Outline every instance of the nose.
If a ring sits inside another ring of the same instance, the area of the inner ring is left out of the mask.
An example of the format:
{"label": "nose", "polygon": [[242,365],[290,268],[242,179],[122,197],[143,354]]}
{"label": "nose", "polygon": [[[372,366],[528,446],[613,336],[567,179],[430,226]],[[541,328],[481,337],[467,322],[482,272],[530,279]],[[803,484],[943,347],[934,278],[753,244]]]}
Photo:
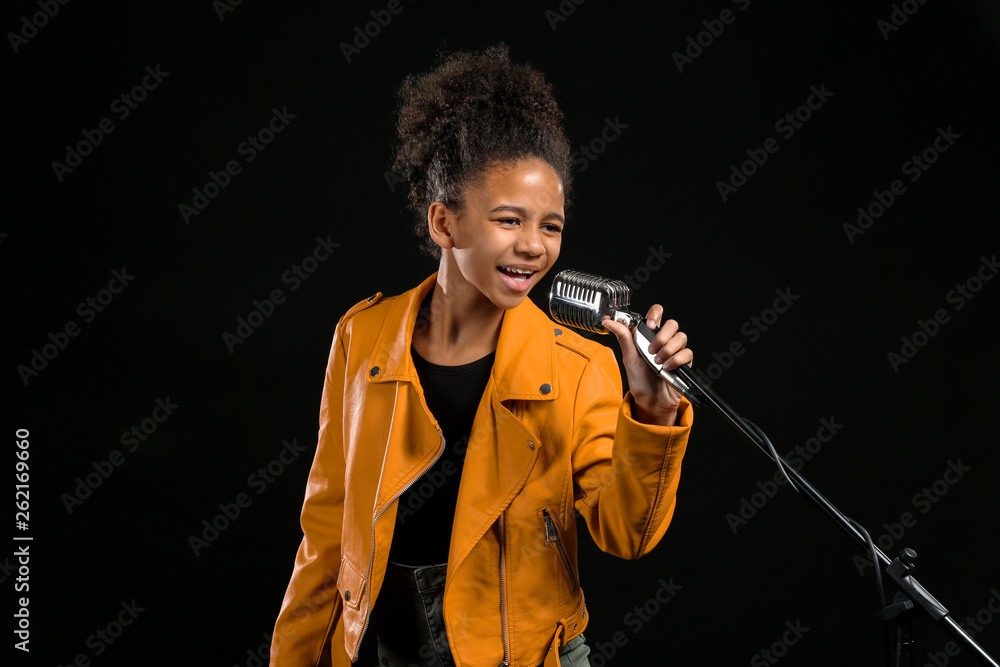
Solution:
{"label": "nose", "polygon": [[515,251],[531,256],[539,256],[544,253],[544,246],[538,229],[531,225],[523,225],[521,230],[515,242]]}

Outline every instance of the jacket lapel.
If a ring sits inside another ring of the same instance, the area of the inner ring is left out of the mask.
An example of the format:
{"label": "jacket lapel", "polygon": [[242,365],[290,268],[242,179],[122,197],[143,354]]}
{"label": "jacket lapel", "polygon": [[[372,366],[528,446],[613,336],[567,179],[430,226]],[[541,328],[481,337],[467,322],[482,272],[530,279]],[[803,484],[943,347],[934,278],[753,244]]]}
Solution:
{"label": "jacket lapel", "polygon": [[516,401],[551,401],[559,396],[555,360],[555,325],[530,299],[525,298],[520,305],[505,312],[498,343],[494,368],[478,409],[467,449],[450,544],[449,577],[455,572],[475,545],[490,528],[525,484],[536,462],[540,445],[538,435],[514,414]]}
{"label": "jacket lapel", "polygon": [[[539,444],[537,435],[511,411],[515,401],[549,401],[558,398],[560,389],[555,364],[557,327],[530,299],[526,298],[518,306],[504,313],[493,370],[478,408],[466,453],[451,539],[449,573],[458,567],[475,544],[497,519],[525,483],[535,463]],[[395,405],[391,417],[393,421],[379,484],[377,507],[381,508],[403,489],[412,475],[430,462],[439,445],[426,404],[420,391],[410,349],[414,327],[420,305],[436,281],[436,272],[415,288],[395,298],[377,336],[369,364],[368,383],[402,382],[408,385],[398,387],[397,398],[404,397],[402,405]]]}

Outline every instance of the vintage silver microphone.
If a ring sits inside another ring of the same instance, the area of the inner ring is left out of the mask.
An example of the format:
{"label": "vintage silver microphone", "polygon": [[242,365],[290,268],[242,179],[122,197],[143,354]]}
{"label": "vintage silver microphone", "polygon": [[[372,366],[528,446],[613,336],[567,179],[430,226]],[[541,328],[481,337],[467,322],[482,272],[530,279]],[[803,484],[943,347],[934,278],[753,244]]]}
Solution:
{"label": "vintage silver microphone", "polygon": [[656,334],[648,329],[642,316],[629,310],[630,289],[624,282],[574,270],[564,270],[555,276],[549,294],[549,306],[551,317],[561,324],[601,334],[611,333],[603,326],[603,318],[609,317],[631,328],[636,347],[642,357],[657,374],[696,405],[701,407],[705,398],[685,366],[671,371],[662,370],[662,365],[654,362],[654,354],[648,352],[648,346]]}

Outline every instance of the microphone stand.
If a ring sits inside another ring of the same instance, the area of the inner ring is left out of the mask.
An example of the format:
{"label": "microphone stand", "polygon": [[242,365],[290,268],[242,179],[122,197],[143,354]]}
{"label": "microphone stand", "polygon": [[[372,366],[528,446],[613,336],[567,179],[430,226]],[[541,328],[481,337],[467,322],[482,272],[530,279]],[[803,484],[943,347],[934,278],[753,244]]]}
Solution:
{"label": "microphone stand", "polygon": [[842,513],[779,455],[765,434],[753,423],[743,419],[708,387],[703,387],[687,366],[665,372],[646,348],[656,335],[647,328],[644,319],[636,313],[629,311],[630,291],[625,283],[574,270],[565,270],[555,277],[549,295],[550,314],[560,323],[598,333],[609,333],[602,323],[607,316],[630,328],[636,348],[655,373],[682,393],[696,406],[711,406],[748,440],[777,465],[793,488],[816,504],[860,546],[872,555],[880,591],[883,570],[899,589],[891,603],[877,615],[883,621],[895,620],[897,625],[896,667],[915,667],[913,648],[913,620],[917,607],[944,627],[985,666],[996,667],[1000,665],[975,642],[972,637],[951,618],[947,609],[930,594],[913,576],[917,554],[911,549],[903,549],[899,556],[892,560],[875,545],[865,529]]}
{"label": "microphone stand", "polygon": [[[774,451],[763,432],[753,424],[744,420],[708,387],[703,387],[686,365],[672,371],[688,385],[688,390],[682,393],[698,407],[710,406],[781,469],[792,486],[819,507],[866,551],[874,555],[878,562],[875,566],[886,573],[899,587],[892,603],[878,614],[878,619],[886,621],[897,620],[897,638],[896,667],[915,667],[913,635],[913,622],[917,607],[948,630],[954,638],[983,664],[992,667],[1000,666],[961,626],[950,617],[948,610],[925,589],[913,576],[918,554],[911,549],[905,547],[897,558],[891,559],[871,542],[861,526],[842,513],[785,460]],[[641,323],[636,326],[636,345],[645,357],[644,345],[639,342],[640,338],[652,333]]]}

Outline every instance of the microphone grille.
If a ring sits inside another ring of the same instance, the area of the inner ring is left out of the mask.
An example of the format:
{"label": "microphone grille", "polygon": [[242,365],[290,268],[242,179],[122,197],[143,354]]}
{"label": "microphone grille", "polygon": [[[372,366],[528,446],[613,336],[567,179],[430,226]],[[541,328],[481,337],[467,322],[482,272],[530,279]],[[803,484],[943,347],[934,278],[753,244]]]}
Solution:
{"label": "microphone grille", "polygon": [[555,320],[566,325],[602,334],[609,333],[602,323],[603,317],[612,315],[614,311],[627,311],[630,300],[630,289],[624,282],[574,270],[564,270],[554,277],[549,297],[550,313]]}

